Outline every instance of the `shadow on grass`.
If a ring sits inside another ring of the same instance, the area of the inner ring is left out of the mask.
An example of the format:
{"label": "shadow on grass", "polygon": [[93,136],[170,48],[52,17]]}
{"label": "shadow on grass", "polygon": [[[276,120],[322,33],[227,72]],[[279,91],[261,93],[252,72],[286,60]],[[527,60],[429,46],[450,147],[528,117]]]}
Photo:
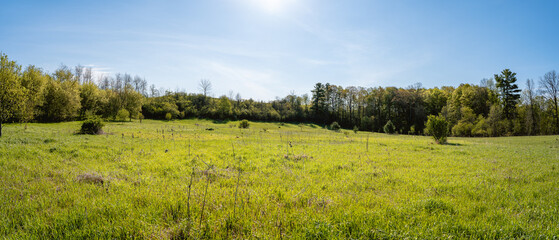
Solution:
{"label": "shadow on grass", "polygon": [[315,125],[317,124],[309,123],[304,123],[303,125],[313,128],[317,128],[320,126]]}
{"label": "shadow on grass", "polygon": [[226,124],[230,121],[228,120],[213,120],[212,123],[217,124]]}
{"label": "shadow on grass", "polygon": [[447,143],[449,142],[445,143],[442,145],[456,146],[462,146],[462,144],[458,143]]}

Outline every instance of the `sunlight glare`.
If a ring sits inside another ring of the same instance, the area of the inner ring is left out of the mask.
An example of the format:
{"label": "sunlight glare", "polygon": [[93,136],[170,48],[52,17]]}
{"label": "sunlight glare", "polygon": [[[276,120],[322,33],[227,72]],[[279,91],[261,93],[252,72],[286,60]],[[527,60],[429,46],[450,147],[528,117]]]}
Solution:
{"label": "sunlight glare", "polygon": [[270,13],[278,13],[283,11],[286,7],[293,0],[252,0],[252,2],[253,2],[257,5],[263,10]]}

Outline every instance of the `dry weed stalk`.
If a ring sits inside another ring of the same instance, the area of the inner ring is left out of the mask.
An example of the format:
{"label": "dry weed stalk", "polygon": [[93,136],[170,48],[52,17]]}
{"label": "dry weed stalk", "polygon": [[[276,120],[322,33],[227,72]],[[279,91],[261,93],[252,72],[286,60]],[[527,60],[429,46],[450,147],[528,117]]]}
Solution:
{"label": "dry weed stalk", "polygon": [[199,224],[199,228],[201,228],[201,226],[203,218],[204,210],[206,203],[206,199],[208,191],[208,188],[210,183],[210,179],[209,172],[212,168],[212,166],[208,164],[201,159],[200,159],[207,167],[206,171],[204,171],[204,173],[206,176],[207,181],[205,190],[203,198],[203,202],[201,211]]}

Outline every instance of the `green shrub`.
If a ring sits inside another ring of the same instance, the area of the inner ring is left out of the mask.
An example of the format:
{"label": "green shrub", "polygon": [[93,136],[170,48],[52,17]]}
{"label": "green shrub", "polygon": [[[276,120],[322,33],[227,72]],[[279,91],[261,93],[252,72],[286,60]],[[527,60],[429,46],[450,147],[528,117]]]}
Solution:
{"label": "green shrub", "polygon": [[341,128],[342,127],[338,124],[340,123],[334,122],[330,125],[330,129],[335,131],[339,131]]}
{"label": "green shrub", "polygon": [[429,134],[433,136],[433,137],[437,143],[442,144],[446,143],[448,134],[448,123],[444,117],[442,116],[438,116],[430,115],[429,117],[428,115],[428,120],[426,125],[426,129]]}
{"label": "green shrub", "polygon": [[453,136],[457,136],[470,137],[474,128],[474,125],[471,123],[467,122],[463,122],[461,121],[451,129]]}
{"label": "green shrub", "polygon": [[384,132],[390,134],[394,134],[396,132],[396,128],[394,124],[389,120],[384,126],[383,128]]}
{"label": "green shrub", "polygon": [[416,133],[416,131],[415,127],[416,129],[415,125],[413,125],[410,127],[410,131],[409,129],[408,134],[413,135],[417,134]]}
{"label": "green shrub", "polygon": [[356,133],[357,134],[359,130],[360,129],[356,126],[355,125],[353,129],[354,133]]}
{"label": "green shrub", "polygon": [[118,121],[122,122],[127,121],[127,120],[130,116],[130,114],[128,110],[124,109],[120,109],[117,113],[115,120]]}
{"label": "green shrub", "polygon": [[242,128],[248,128],[249,126],[250,125],[248,120],[244,119],[239,123],[239,126],[237,127]]}
{"label": "green shrub", "polygon": [[141,112],[140,114],[139,112],[138,117],[140,121],[140,124],[144,118],[144,116]]}
{"label": "green shrub", "polygon": [[172,118],[172,114],[170,113],[166,113],[165,118],[167,121],[171,120]]}
{"label": "green shrub", "polygon": [[480,137],[484,137],[488,136],[487,130],[487,126],[486,121],[484,117],[480,115],[478,118],[478,121],[472,130],[472,135],[475,136]]}
{"label": "green shrub", "polygon": [[100,118],[89,118],[82,123],[80,131],[81,134],[93,134],[91,135],[97,134],[101,134],[102,132],[102,128],[104,125]]}

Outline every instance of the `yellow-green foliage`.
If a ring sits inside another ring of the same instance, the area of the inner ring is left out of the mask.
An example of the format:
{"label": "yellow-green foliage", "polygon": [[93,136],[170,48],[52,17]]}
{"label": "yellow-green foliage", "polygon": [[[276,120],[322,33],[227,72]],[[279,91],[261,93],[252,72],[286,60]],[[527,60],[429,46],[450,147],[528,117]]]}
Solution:
{"label": "yellow-green foliage", "polygon": [[240,128],[249,128],[250,124],[248,120],[244,119],[245,120],[241,120],[238,126]]}
{"label": "yellow-green foliage", "polygon": [[99,118],[89,118],[91,119],[87,119],[82,123],[81,128],[79,132],[82,134],[89,134],[91,135],[98,134],[102,133],[102,128],[104,125],[101,119]]}
{"label": "yellow-green foliage", "polygon": [[81,126],[79,122],[52,124],[30,124],[26,130],[18,124],[5,125],[5,134],[0,140],[0,238],[15,239],[168,239],[172,238],[271,239],[341,239],[466,238],[471,239],[550,238],[559,235],[559,142],[556,136],[492,138],[449,138],[449,145],[434,144],[430,137],[380,134],[373,133],[345,134],[326,130],[318,126],[266,123],[252,123],[249,129],[237,129],[238,122],[218,123],[202,120],[184,120],[168,122],[145,120],[141,123],[106,123],[104,135],[77,135],[73,132]]}
{"label": "yellow-green foliage", "polygon": [[437,143],[442,144],[446,143],[448,134],[448,123],[443,116],[438,116],[430,115],[426,124],[426,129],[429,135],[430,134],[434,138]]}
{"label": "yellow-green foliage", "polygon": [[117,122],[118,121],[123,122],[128,120],[130,116],[129,110],[128,112],[126,109],[120,109],[117,114],[115,118]]}
{"label": "yellow-green foliage", "polygon": [[384,125],[383,129],[385,133],[392,134],[396,132],[396,130],[395,126],[392,122],[391,120],[387,120],[389,121]]}

